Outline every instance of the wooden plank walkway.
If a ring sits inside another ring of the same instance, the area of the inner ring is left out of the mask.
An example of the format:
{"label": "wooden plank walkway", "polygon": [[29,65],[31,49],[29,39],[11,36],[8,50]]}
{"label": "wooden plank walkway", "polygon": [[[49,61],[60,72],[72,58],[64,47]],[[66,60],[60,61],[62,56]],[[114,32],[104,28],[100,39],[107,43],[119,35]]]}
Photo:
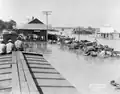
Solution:
{"label": "wooden plank walkway", "polygon": [[12,63],[13,61],[12,68],[12,94],[21,94],[20,90],[20,86],[19,75],[18,68],[17,59],[17,55],[14,51],[12,54]]}
{"label": "wooden plank walkway", "polygon": [[12,84],[11,86],[12,80],[12,55],[10,54],[8,55],[0,55],[0,94],[10,94],[10,93],[12,90]]}
{"label": "wooden plank walkway", "polygon": [[51,66],[51,64],[46,61],[43,57],[43,55],[36,54],[30,53],[23,53],[19,51],[15,52],[12,52],[12,54],[6,55],[4,55],[0,56],[0,94],[81,94],[79,93],[78,93],[74,86],[73,86],[64,78],[63,78],[57,70]]}
{"label": "wooden plank walkway", "polygon": [[29,68],[34,79],[39,90],[40,90],[41,94],[81,94],[75,89],[76,88],[72,85],[63,77],[62,76],[50,63],[46,61],[42,55],[37,55],[37,54],[35,55],[31,53],[32,54],[24,53],[23,54],[25,58]]}
{"label": "wooden plank walkway", "polygon": [[12,54],[1,55],[0,58],[0,94],[40,94],[40,92],[38,90],[34,80],[30,72],[26,62],[23,56],[22,52],[12,52]]}

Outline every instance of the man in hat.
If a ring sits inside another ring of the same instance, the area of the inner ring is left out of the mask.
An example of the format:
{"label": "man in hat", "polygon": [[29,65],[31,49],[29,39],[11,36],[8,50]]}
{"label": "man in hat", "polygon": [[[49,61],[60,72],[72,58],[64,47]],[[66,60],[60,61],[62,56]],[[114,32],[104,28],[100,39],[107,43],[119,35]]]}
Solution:
{"label": "man in hat", "polygon": [[15,46],[12,41],[13,40],[9,39],[7,44],[6,45],[6,53],[8,54],[12,53],[13,50],[15,50]]}
{"label": "man in hat", "polygon": [[23,51],[23,42],[19,36],[15,42],[15,46],[18,51]]}
{"label": "man in hat", "polygon": [[3,54],[5,54],[6,50],[6,45],[4,43],[3,39],[0,39],[0,52],[1,56]]}

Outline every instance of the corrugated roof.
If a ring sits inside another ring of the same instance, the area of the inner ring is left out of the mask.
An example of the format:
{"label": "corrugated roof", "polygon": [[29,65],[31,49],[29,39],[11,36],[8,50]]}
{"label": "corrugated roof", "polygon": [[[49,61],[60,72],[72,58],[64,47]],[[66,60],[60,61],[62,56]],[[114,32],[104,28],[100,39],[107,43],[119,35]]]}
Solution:
{"label": "corrugated roof", "polygon": [[34,19],[28,23],[17,27],[19,29],[23,29],[32,30],[30,29],[39,30],[46,30],[46,25],[42,22],[36,18],[37,19]]}
{"label": "corrugated roof", "polygon": [[27,24],[45,24],[36,18],[34,19]]}
{"label": "corrugated roof", "polygon": [[102,26],[100,29],[100,33],[114,33],[114,28],[110,26]]}
{"label": "corrugated roof", "polygon": [[20,29],[29,29],[27,30],[33,29],[37,29],[35,30],[39,29],[42,30],[46,30],[46,25],[42,24],[26,24],[20,27],[17,28]]}

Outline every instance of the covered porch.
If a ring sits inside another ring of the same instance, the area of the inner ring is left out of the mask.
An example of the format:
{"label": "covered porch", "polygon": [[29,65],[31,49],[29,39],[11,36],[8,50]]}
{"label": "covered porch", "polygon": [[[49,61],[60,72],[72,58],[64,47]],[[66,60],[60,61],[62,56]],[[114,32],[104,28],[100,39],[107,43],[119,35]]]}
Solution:
{"label": "covered porch", "polygon": [[101,32],[97,33],[97,35],[101,38],[110,39],[114,39],[114,37],[113,33],[99,33]]}

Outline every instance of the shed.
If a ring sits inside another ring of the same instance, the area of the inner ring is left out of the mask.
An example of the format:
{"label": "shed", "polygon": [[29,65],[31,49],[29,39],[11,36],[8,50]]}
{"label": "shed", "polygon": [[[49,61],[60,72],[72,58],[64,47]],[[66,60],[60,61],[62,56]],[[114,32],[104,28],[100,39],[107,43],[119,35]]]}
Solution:
{"label": "shed", "polygon": [[108,25],[103,25],[105,26],[100,27],[100,32],[96,33],[100,36],[99,37],[107,39],[116,39],[120,38],[120,36],[119,32],[115,31],[115,30],[112,26]]}

